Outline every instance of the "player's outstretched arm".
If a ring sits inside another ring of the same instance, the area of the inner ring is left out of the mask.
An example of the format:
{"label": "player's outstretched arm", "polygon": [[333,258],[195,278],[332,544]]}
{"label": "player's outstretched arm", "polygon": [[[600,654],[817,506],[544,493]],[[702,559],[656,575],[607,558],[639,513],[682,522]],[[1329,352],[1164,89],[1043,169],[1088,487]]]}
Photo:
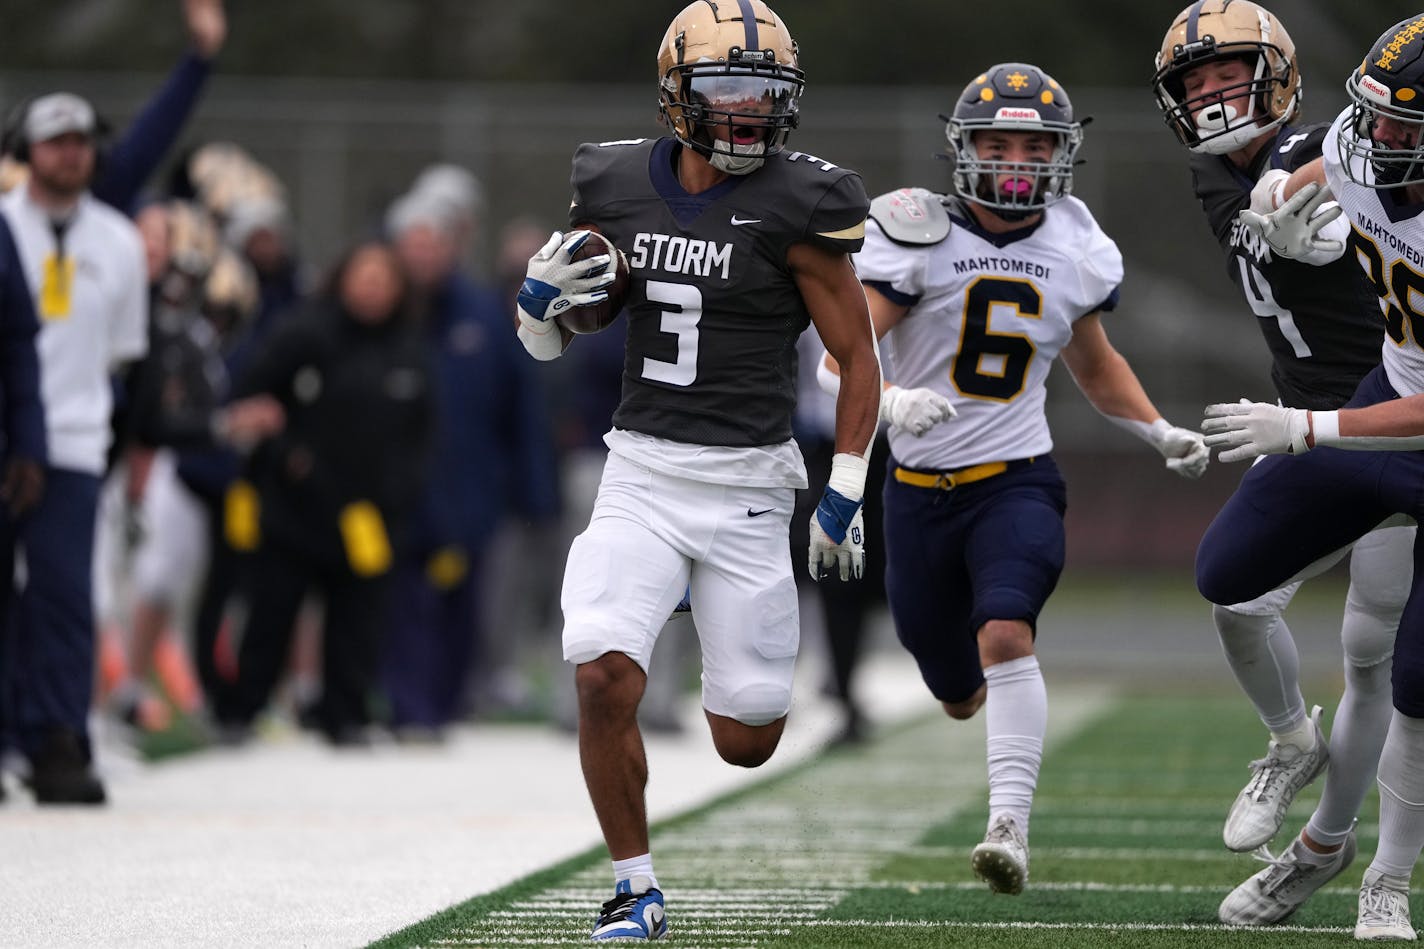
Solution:
{"label": "player's outstretched arm", "polygon": [[1424,449],[1424,395],[1416,395],[1360,408],[1321,412],[1246,401],[1213,404],[1206,407],[1202,424],[1206,446],[1219,449],[1219,460],[1229,462],[1248,460],[1267,454],[1300,454],[1319,446],[1372,451],[1408,451]]}
{"label": "player's outstretched arm", "polygon": [[1203,474],[1209,461],[1209,453],[1199,433],[1171,425],[1161,415],[1150,400],[1129,363],[1111,344],[1097,312],[1078,319],[1074,325],[1073,338],[1061,352],[1061,358],[1080,389],[1096,409],[1107,418],[1152,445],[1164,458],[1169,469],[1184,477],[1197,478]]}
{"label": "player's outstretched arm", "polygon": [[[904,429],[917,438],[939,423],[955,417],[957,413],[949,399],[929,388],[903,388],[884,378],[882,362],[882,389],[879,416],[880,420]],[[871,286],[865,285],[864,290],[876,338],[880,339],[903,318],[909,309],[908,305],[893,302]],[[840,390],[839,364],[827,352],[817,367],[817,382],[824,391],[838,398]]]}
{"label": "player's outstretched arm", "polygon": [[1242,225],[1263,239],[1276,254],[1317,266],[1332,262],[1342,256],[1349,234],[1349,224],[1326,184],[1322,159],[1318,158],[1290,173],[1282,169],[1270,169],[1261,176],[1251,193],[1251,206],[1238,214]]}
{"label": "player's outstretched arm", "polygon": [[828,351],[841,369],[841,383],[836,412],[836,448],[829,481],[810,526],[809,571],[817,581],[836,568],[842,581],[864,575],[864,537],[861,516],[869,450],[878,423],[881,379],[872,326],[864,295],[848,255],[805,244],[795,244],[788,253],[788,262],[814,325]]}

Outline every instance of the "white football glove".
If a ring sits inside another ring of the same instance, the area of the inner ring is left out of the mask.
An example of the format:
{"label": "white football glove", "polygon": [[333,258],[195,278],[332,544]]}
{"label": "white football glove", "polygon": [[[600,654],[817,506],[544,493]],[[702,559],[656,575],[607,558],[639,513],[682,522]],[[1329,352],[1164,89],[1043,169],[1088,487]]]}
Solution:
{"label": "white football glove", "polygon": [[868,469],[868,459],[852,453],[838,453],[833,456],[830,474],[821,499],[810,520],[810,537],[808,565],[811,578],[818,581],[829,575],[832,568],[837,568],[841,580],[860,579],[864,572],[864,531],[862,513],[865,480]]}
{"label": "white football glove", "polygon": [[846,530],[844,540],[837,544],[826,533],[817,516],[813,515],[810,522],[810,539],[808,565],[811,578],[818,581],[830,576],[833,570],[837,571],[841,581],[863,578],[865,564],[864,533],[862,510],[857,508]]}
{"label": "white football glove", "polygon": [[892,385],[882,392],[880,406],[880,419],[892,425],[904,429],[917,438],[936,425],[955,417],[958,413],[947,398],[928,388],[907,389]]}
{"label": "white football glove", "polygon": [[1333,259],[1343,253],[1344,242],[1319,237],[1320,232],[1342,214],[1342,210],[1337,203],[1322,209],[1327,202],[1334,202],[1329,188],[1309,182],[1272,212],[1263,213],[1255,208],[1274,202],[1279,181],[1265,178],[1258,185],[1265,193],[1258,196],[1253,190],[1253,208],[1240,211],[1238,217],[1244,226],[1262,238],[1278,255],[1293,259],[1312,257]]}
{"label": "white football glove", "polygon": [[1201,477],[1209,464],[1210,454],[1202,435],[1191,430],[1171,425],[1163,419],[1159,419],[1152,425],[1152,443],[1166,460],[1166,467],[1171,471],[1185,478],[1194,479]]}
{"label": "white football glove", "polygon": [[1205,444],[1210,448],[1220,448],[1218,459],[1224,462],[1247,461],[1266,454],[1302,454],[1310,449],[1306,441],[1310,428],[1307,411],[1265,403],[1254,403],[1244,399],[1237,403],[1212,404],[1206,407],[1201,428],[1206,435]]}
{"label": "white football glove", "polygon": [[616,278],[612,255],[604,254],[575,261],[569,258],[592,234],[587,230],[576,230],[566,235],[558,231],[553,232],[548,242],[530,259],[523,284],[517,296],[518,336],[531,355],[540,360],[556,359],[564,350],[563,335],[553,318],[566,309],[600,302],[608,297],[606,289]]}

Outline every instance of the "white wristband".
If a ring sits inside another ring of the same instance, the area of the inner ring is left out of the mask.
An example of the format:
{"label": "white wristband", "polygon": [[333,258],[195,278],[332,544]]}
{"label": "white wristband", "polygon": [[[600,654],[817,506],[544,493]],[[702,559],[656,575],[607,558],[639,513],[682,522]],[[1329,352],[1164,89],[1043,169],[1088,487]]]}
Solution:
{"label": "white wristband", "polygon": [[1310,418],[1314,446],[1337,445],[1340,441],[1339,424],[1339,416],[1337,411],[1311,411]]}
{"label": "white wristband", "polygon": [[828,480],[828,486],[851,501],[858,501],[863,498],[868,469],[868,459],[849,453],[838,453],[833,456],[831,471]]}
{"label": "white wristband", "polygon": [[1291,174],[1283,169],[1269,169],[1260,177],[1250,193],[1250,209],[1264,216],[1278,209],[1284,198],[1284,187]]}
{"label": "white wristband", "polygon": [[1339,412],[1311,412],[1314,442],[1317,447],[1325,446],[1349,450],[1380,451],[1416,451],[1424,449],[1424,434],[1392,436],[1386,435],[1342,435],[1339,431]]}

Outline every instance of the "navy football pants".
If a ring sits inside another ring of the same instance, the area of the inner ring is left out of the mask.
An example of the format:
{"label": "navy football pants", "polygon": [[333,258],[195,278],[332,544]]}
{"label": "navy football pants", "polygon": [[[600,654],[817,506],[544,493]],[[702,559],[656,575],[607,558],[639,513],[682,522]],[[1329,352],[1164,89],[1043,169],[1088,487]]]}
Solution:
{"label": "navy football pants", "polygon": [[989,620],[1024,620],[1032,627],[1063,570],[1065,551],[1063,520],[1067,497],[1061,474],[1051,458],[1045,456],[990,478],[947,490],[911,486],[895,480],[893,457],[885,481],[886,589],[898,638],[916,659],[922,676],[933,695],[942,702],[960,702],[970,698],[983,682],[976,633]]}
{"label": "navy football pants", "polygon": [[[1251,600],[1281,585],[1315,560],[1352,542],[1396,512],[1420,518],[1424,510],[1424,452],[1374,452],[1321,448],[1300,456],[1270,456],[1254,465],[1208,528],[1197,551],[1196,570],[1198,590],[1213,604],[1231,604]],[[1405,608],[1397,636],[1393,669],[1394,705],[1401,713],[1413,717],[1424,717],[1424,562],[1424,552],[1416,543],[1413,590]],[[1362,381],[1349,407],[1358,407],[1397,398],[1380,367]]]}

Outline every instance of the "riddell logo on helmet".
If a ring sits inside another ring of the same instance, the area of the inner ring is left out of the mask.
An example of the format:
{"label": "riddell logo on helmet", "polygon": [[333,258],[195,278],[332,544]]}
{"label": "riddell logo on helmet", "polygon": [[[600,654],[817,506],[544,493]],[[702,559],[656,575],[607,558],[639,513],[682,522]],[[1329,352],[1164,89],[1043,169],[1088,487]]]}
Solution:
{"label": "riddell logo on helmet", "polygon": [[1391,93],[1389,89],[1376,81],[1372,77],[1365,75],[1360,78],[1360,89],[1372,100],[1381,104],[1389,104],[1391,97]]}
{"label": "riddell logo on helmet", "polygon": [[1002,107],[996,112],[995,119],[1000,120],[1041,121],[1040,113],[1036,109],[1017,107]]}

